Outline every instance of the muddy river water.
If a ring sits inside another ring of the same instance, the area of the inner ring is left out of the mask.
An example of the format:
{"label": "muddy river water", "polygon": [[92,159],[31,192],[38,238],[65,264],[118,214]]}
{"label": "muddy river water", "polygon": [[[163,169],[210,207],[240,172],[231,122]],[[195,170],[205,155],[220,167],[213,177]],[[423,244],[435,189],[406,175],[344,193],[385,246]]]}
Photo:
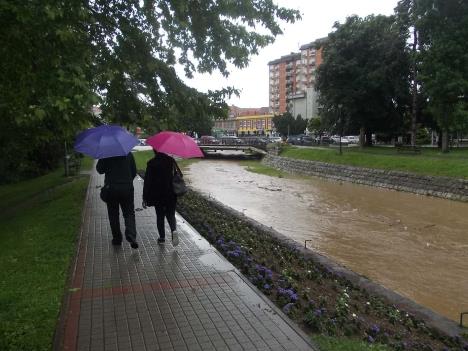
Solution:
{"label": "muddy river water", "polygon": [[347,267],[433,310],[454,320],[458,320],[460,312],[468,310],[468,204],[347,183],[337,183],[316,178],[300,179],[279,178],[256,174],[248,171],[237,161],[215,160],[203,160],[190,165],[186,175],[192,187],[217,199],[227,205],[301,243],[308,239],[307,247],[327,256]]}

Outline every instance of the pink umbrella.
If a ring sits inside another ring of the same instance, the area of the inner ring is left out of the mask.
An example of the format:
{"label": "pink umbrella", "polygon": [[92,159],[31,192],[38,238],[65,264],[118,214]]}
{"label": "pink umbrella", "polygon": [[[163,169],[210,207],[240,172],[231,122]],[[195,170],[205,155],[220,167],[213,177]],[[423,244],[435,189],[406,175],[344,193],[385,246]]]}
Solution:
{"label": "pink umbrella", "polygon": [[146,143],[151,146],[159,152],[165,153],[177,156],[184,158],[199,157],[203,157],[203,153],[195,142],[192,138],[184,134],[170,131],[163,131],[147,139]]}

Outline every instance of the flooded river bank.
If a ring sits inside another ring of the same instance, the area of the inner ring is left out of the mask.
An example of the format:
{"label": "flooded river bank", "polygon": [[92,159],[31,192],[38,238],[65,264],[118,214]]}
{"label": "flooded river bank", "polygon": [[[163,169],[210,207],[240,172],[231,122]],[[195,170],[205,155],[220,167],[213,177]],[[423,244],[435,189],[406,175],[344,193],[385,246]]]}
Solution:
{"label": "flooded river bank", "polygon": [[237,161],[213,160],[203,160],[191,165],[185,175],[192,187],[217,199],[227,205],[301,243],[308,238],[308,247],[331,258],[349,268],[437,312],[457,321],[461,311],[468,311],[468,228],[468,204],[346,183],[329,182],[318,178],[302,179],[290,179],[270,177],[249,172]]}

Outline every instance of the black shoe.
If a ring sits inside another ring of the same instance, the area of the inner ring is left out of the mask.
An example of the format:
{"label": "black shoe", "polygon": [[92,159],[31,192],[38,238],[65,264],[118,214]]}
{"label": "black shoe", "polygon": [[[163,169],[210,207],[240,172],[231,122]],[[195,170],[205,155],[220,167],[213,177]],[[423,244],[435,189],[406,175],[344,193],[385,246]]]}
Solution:
{"label": "black shoe", "polygon": [[158,238],[157,240],[158,244],[166,243],[165,242],[165,238]]}
{"label": "black shoe", "polygon": [[112,245],[119,246],[121,245],[122,241],[123,240],[116,239],[112,239]]}
{"label": "black shoe", "polygon": [[128,236],[126,236],[126,239],[130,244],[133,249],[137,249],[139,247],[138,243]]}

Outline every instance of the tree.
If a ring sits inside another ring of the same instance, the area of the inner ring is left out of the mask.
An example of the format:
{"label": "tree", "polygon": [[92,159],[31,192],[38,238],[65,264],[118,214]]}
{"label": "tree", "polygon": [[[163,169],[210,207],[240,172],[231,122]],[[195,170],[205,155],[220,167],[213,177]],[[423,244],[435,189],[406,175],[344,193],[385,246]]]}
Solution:
{"label": "tree", "polygon": [[282,135],[291,135],[300,134],[304,132],[306,128],[307,124],[307,120],[304,120],[300,114],[295,119],[290,112],[286,112],[283,114],[274,116],[272,120],[275,127],[277,131]]}
{"label": "tree", "polygon": [[324,124],[336,125],[341,115],[337,113],[338,105],[342,106],[341,110],[350,128],[357,128],[361,130],[361,143],[364,139],[363,134],[367,135],[367,143],[371,145],[371,132],[384,131],[401,127],[404,114],[408,110],[409,94],[408,80],[409,74],[409,65],[408,56],[405,50],[405,37],[396,25],[394,16],[369,16],[363,19],[356,16],[348,17],[344,24],[335,23],[335,31],[329,34],[328,39],[323,43],[324,47],[323,52],[324,61],[318,69],[316,89],[320,92],[319,101],[321,108],[320,116],[324,119]]}
{"label": "tree", "polygon": [[418,100],[420,101],[421,92],[419,88],[420,84],[419,76],[420,62],[420,40],[419,25],[421,18],[421,14],[418,7],[420,0],[400,0],[395,10],[397,21],[402,27],[401,30],[407,33],[408,37],[412,36],[412,40],[408,44],[408,50],[410,54],[410,79],[412,100],[411,109],[411,145],[416,146],[418,114],[420,110],[418,104]]}
{"label": "tree", "polygon": [[420,22],[421,58],[421,75],[422,88],[427,98],[427,107],[430,113],[435,116],[439,127],[442,132],[442,152],[448,152],[448,133],[464,127],[468,118],[468,55],[468,44],[466,40],[468,33],[468,5],[467,1],[447,0],[424,0],[419,3],[418,10],[422,13]]}
{"label": "tree", "polygon": [[324,134],[325,129],[323,124],[321,118],[315,117],[309,120],[307,125],[307,129],[311,132],[318,136],[322,136],[323,132]]}
{"label": "tree", "polygon": [[[0,82],[1,148],[18,155],[18,159],[0,156],[0,172],[1,180],[12,168],[24,173],[38,173],[53,166],[59,158],[64,141],[72,142],[76,131],[96,121],[90,112],[92,105],[98,103],[102,106],[101,122],[117,122],[129,127],[141,123],[151,125],[154,129],[181,128],[187,116],[209,120],[226,113],[227,109],[224,98],[237,91],[231,87],[215,92],[201,93],[185,85],[177,75],[174,66],[180,63],[190,78],[195,71],[210,73],[217,69],[227,77],[229,63],[241,68],[247,66],[251,55],[272,42],[281,32],[278,20],[293,22],[300,17],[297,11],[278,7],[270,0],[253,0],[238,2],[226,0],[94,0],[57,2],[49,0],[40,0],[33,2],[0,2],[0,18],[2,26],[0,67],[5,74]],[[27,144],[29,152],[22,153]]]}

